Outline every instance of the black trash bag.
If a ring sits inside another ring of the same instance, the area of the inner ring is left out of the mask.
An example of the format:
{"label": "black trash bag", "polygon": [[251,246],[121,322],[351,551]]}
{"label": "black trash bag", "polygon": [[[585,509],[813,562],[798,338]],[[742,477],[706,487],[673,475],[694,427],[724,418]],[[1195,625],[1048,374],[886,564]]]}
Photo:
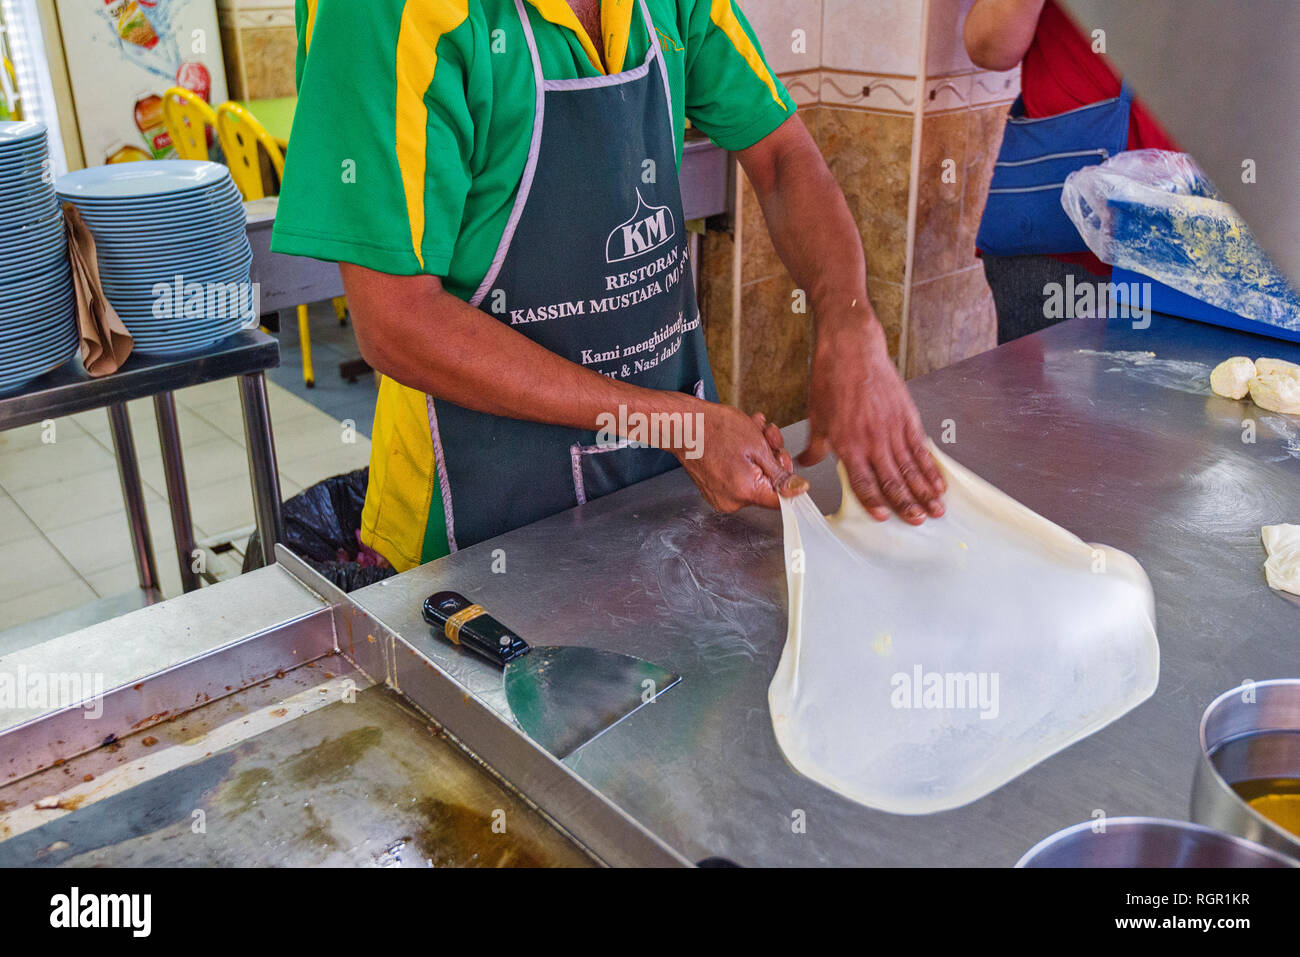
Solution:
{"label": "black trash bag", "polygon": [[[361,526],[361,518],[368,481],[368,467],[323,480],[285,501],[282,506],[284,545],[343,591],[352,591],[395,575],[396,571],[391,567],[360,563],[357,559],[360,549],[357,533]],[[259,535],[255,531],[249,540],[245,553],[242,571],[247,572],[263,566]]]}

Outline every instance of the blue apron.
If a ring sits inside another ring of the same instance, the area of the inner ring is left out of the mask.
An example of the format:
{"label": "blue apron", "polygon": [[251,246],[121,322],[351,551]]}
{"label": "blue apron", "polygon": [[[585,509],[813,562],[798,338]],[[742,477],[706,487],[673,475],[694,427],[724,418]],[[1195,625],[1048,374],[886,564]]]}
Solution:
{"label": "blue apron", "polygon": [[[658,37],[643,0],[639,4],[651,42],[646,58],[638,67],[610,76],[544,80],[531,23],[521,0],[515,0],[532,59],[537,95],[530,151],[514,206],[494,260],[470,303],[554,353],[601,374],[647,388],[687,392],[716,402],[694,290],[680,194],[668,80]],[[450,549],[455,551],[676,467],[676,457],[659,449],[598,441],[596,432],[495,416],[429,397],[429,417]]]}
{"label": "blue apron", "polygon": [[976,239],[976,248],[986,253],[1002,256],[1086,252],[1087,246],[1060,204],[1065,177],[1079,168],[1100,163],[1127,148],[1131,95],[1128,84],[1122,84],[1119,96],[1048,117],[1033,119],[1024,116],[1023,97],[1016,98],[1008,117],[985,208]]}

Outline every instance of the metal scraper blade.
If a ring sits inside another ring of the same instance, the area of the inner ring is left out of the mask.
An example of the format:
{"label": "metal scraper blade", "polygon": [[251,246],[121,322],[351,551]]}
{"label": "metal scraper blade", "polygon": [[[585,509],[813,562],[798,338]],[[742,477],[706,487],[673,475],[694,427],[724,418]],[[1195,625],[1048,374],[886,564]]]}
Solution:
{"label": "metal scraper blade", "polygon": [[681,681],[680,676],[642,659],[619,653],[579,646],[534,646],[530,653],[510,663],[505,669],[504,684],[508,703],[519,724],[532,739],[561,760],[651,701],[649,682],[653,682],[653,696],[661,694]]}

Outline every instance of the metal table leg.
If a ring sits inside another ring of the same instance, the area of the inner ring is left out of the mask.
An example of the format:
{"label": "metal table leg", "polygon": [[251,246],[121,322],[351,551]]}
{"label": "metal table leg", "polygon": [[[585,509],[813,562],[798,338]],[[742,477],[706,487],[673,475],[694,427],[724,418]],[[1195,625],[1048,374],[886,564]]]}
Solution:
{"label": "metal table leg", "polygon": [[154,595],[161,594],[158,574],[148,524],[140,473],[126,405],[120,403],[108,406],[108,413],[120,480],[133,546],[140,588]]}
{"label": "metal table leg", "polygon": [[201,584],[199,574],[193,570],[194,555],[197,550],[194,534],[174,399],[172,392],[163,392],[154,396],[154,404],[176,549],[183,591],[188,592],[198,589]]}
{"label": "metal table leg", "polygon": [[256,522],[264,563],[269,566],[276,563],[274,545],[284,537],[281,510],[281,492],[264,375],[258,372],[240,376],[239,386]]}

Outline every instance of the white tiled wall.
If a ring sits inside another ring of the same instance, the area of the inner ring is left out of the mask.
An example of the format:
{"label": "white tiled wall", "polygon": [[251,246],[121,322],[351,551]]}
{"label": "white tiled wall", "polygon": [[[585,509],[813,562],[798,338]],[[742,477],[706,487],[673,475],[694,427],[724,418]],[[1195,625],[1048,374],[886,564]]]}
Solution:
{"label": "white tiled wall", "polygon": [[923,6],[923,0],[823,0],[823,23],[822,64],[826,69],[914,77],[919,61]]}
{"label": "white tiled wall", "polygon": [[745,0],[742,9],[758,37],[769,65],[779,74],[816,70],[822,63],[823,0]]}
{"label": "white tiled wall", "polygon": [[[1011,101],[1018,90],[1018,68],[1007,73],[989,73],[974,66],[964,50],[963,22],[975,0],[739,0],[763,47],[766,57],[801,107],[818,103],[894,113],[913,113],[919,96],[925,112],[940,112]],[[922,42],[925,46],[925,85],[918,89],[917,79]]]}
{"label": "white tiled wall", "polygon": [[926,72],[930,77],[971,72],[977,69],[966,54],[963,37],[963,27],[966,16],[975,0],[929,0],[930,8],[927,37]]}

